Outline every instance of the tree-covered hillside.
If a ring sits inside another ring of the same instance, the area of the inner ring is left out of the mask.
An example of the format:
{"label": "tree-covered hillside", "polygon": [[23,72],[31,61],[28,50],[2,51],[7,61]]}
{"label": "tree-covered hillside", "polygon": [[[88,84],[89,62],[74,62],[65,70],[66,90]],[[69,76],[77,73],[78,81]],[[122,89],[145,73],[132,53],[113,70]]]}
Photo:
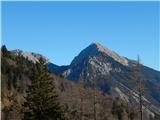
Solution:
{"label": "tree-covered hillside", "polygon": [[2,120],[94,120],[138,120],[137,115],[138,111],[134,109],[134,107],[118,98],[118,96],[115,92],[115,96],[110,96],[100,91],[99,88],[94,85],[94,87],[89,87],[84,84],[82,79],[79,83],[75,83],[71,81],[66,80],[60,75],[54,73],[49,72],[47,68],[44,63],[44,59],[39,59],[40,63],[34,63],[26,58],[20,55],[16,55],[9,51],[7,49],[5,46],[2,46],[1,51],[1,94],[2,108],[1,106],[2,112]]}

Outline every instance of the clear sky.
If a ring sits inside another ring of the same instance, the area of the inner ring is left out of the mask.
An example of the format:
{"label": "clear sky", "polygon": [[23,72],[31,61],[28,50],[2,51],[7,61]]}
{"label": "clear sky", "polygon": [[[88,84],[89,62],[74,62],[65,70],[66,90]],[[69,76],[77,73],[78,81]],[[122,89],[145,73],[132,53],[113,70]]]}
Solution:
{"label": "clear sky", "polygon": [[159,20],[158,16],[160,15],[159,10],[159,2],[2,2],[2,44],[5,44],[9,50],[20,48],[25,51],[30,51],[43,54],[49,58],[51,62],[60,65],[65,65],[69,64],[76,55],[83,49],[93,42],[99,42],[105,46],[123,56],[127,57],[131,59],[136,59],[138,53],[140,55],[141,61],[144,65],[148,66],[157,70],[160,70],[159,59]]}

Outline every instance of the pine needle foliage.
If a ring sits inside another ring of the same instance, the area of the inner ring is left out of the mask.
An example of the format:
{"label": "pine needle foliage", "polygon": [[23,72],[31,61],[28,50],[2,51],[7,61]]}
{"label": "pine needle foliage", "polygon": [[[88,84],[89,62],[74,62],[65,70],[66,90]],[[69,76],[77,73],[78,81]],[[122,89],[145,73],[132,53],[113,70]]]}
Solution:
{"label": "pine needle foliage", "polygon": [[68,119],[66,118],[63,110],[58,101],[58,95],[57,95],[53,81],[53,80],[50,79],[50,76],[48,71],[46,67],[41,65],[37,65],[37,71],[32,71],[37,73],[35,74],[37,75],[33,76],[32,84],[29,88],[27,98],[26,96],[26,101],[24,105],[25,106],[24,119],[25,120],[64,120]]}

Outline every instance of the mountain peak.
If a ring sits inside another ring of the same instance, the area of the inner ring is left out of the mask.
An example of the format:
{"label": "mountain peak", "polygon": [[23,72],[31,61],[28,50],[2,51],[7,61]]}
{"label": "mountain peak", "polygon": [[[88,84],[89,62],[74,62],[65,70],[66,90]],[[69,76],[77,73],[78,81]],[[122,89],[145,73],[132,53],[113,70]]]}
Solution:
{"label": "mountain peak", "polygon": [[98,42],[94,42],[89,46],[94,46],[98,49],[96,50],[107,53],[108,52],[113,52],[111,51],[107,48]]}
{"label": "mountain peak", "polygon": [[106,47],[101,44],[97,42],[94,42],[90,44],[90,45],[80,52],[80,54],[76,57],[75,58],[72,62],[73,63],[74,63],[81,60],[82,59],[89,56],[95,56],[100,53],[101,53],[107,56],[112,58],[116,61],[126,66],[128,65],[128,60],[123,57],[118,55],[118,54],[113,51],[112,51]]}
{"label": "mountain peak", "polygon": [[92,42],[91,45],[95,45],[100,46],[98,45],[102,46],[99,42]]}
{"label": "mountain peak", "polygon": [[96,48],[98,51],[103,53],[113,58],[113,59],[126,66],[127,64],[128,66],[128,60],[121,56],[120,56],[115,52],[109,49],[98,42],[94,42],[88,47],[96,47]]}

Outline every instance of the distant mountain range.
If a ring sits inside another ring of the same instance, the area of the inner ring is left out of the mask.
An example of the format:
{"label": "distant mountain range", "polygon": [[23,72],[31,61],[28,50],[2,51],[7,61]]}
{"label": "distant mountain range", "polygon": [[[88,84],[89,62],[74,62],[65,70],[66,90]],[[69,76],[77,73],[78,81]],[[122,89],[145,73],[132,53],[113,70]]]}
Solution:
{"label": "distant mountain range", "polygon": [[[94,78],[96,81],[96,86],[102,90],[105,93],[113,97],[119,95],[123,100],[131,102],[138,102],[137,97],[138,93],[136,89],[137,86],[136,81],[134,77],[134,69],[137,63],[135,60],[131,60],[125,57],[123,57],[105,47],[99,43],[93,43],[79,53],[79,55],[74,58],[70,65],[66,66],[59,66],[49,62],[45,63],[47,64],[50,71],[55,72],[62,75],[67,79],[73,81],[77,83],[79,82],[79,80],[83,79],[84,83],[89,86],[91,87]],[[144,94],[143,99],[143,101],[147,104],[149,104],[148,108],[145,108],[150,112],[155,112],[160,113],[160,72],[146,66],[142,65],[141,65],[139,74],[141,75],[144,81],[144,85],[147,94]],[[23,52],[15,49],[14,54],[21,55],[22,55],[29,60],[35,62],[33,63],[38,62],[39,56],[42,56],[39,54]],[[132,96],[130,96],[130,93],[132,93]],[[46,59],[45,57],[42,58]]]}

